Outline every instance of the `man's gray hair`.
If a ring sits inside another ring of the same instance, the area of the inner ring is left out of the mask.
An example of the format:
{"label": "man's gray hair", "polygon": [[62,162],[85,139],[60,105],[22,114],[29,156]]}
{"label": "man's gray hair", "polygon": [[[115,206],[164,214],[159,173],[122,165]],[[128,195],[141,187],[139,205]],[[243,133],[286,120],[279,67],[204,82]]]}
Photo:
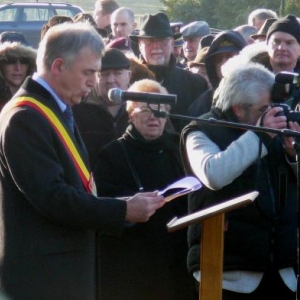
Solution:
{"label": "man's gray hair", "polygon": [[37,70],[40,75],[50,70],[53,62],[56,58],[62,58],[64,61],[67,67],[74,61],[83,48],[89,47],[93,53],[101,59],[104,51],[104,44],[102,39],[98,32],[87,22],[80,22],[76,23],[63,23],[50,28],[40,43],[37,53]]}
{"label": "man's gray hair", "polygon": [[270,9],[263,8],[259,8],[254,10],[249,14],[248,19],[248,25],[254,26],[255,19],[261,20],[265,20],[271,18],[278,18],[278,16],[276,12]]}
{"label": "man's gray hair", "polygon": [[227,111],[235,105],[251,104],[251,105],[255,104],[260,101],[262,94],[267,92],[270,93],[274,84],[275,80],[275,75],[262,65],[257,63],[248,63],[235,68],[235,69],[228,73],[228,75],[222,79],[218,88],[215,95],[216,101],[215,106],[223,111]]}

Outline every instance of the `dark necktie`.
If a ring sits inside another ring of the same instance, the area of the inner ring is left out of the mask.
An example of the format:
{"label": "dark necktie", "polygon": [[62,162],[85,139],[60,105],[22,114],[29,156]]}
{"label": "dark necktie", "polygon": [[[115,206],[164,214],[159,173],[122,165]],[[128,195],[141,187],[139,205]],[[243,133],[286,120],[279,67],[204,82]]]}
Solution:
{"label": "dark necktie", "polygon": [[63,111],[64,116],[68,123],[73,133],[74,131],[74,118],[72,110],[70,106],[67,106],[64,112]]}

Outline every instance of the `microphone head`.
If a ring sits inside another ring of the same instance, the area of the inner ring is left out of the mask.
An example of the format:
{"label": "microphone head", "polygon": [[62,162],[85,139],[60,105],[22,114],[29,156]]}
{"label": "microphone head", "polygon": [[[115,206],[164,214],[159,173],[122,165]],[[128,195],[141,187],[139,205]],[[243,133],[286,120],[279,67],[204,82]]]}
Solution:
{"label": "microphone head", "polygon": [[121,104],[123,102],[122,97],[122,93],[123,91],[121,89],[117,88],[113,88],[108,91],[108,96],[109,100],[115,104]]}

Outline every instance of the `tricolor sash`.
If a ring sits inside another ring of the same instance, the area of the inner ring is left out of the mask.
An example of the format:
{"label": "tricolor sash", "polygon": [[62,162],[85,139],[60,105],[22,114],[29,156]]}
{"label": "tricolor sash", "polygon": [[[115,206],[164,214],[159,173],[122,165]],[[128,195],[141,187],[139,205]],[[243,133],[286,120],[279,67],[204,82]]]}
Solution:
{"label": "tricolor sash", "polygon": [[42,103],[31,97],[25,96],[23,97],[17,97],[12,103],[12,105],[5,106],[5,111],[19,106],[28,106],[33,108],[43,115],[50,123],[59,137],[66,148],[73,162],[80,177],[87,192],[91,194],[96,195],[97,194],[95,184],[92,175],[89,171],[82,158],[76,146],[72,140],[68,132],[64,126],[59,119],[51,109]]}

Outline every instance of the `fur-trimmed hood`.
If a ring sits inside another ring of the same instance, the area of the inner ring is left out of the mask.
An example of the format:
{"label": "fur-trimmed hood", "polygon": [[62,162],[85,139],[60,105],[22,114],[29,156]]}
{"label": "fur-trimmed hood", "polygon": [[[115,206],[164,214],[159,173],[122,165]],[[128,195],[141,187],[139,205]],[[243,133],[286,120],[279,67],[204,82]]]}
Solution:
{"label": "fur-trimmed hood", "polygon": [[[26,75],[31,75],[36,69],[36,55],[37,53],[35,49],[31,47],[27,46],[25,46],[17,42],[9,43],[11,42],[6,42],[2,44],[0,44],[0,65],[7,57],[18,58],[28,58],[30,62],[29,63],[29,67],[28,74]],[[0,72],[0,76],[3,78],[1,71]]]}
{"label": "fur-trimmed hood", "polygon": [[269,69],[271,72],[272,70],[269,60],[270,61],[268,53],[268,49],[266,44],[265,42],[261,42],[259,43],[255,43],[247,46],[240,52],[240,56],[242,57],[249,62],[259,63],[263,65]]}

